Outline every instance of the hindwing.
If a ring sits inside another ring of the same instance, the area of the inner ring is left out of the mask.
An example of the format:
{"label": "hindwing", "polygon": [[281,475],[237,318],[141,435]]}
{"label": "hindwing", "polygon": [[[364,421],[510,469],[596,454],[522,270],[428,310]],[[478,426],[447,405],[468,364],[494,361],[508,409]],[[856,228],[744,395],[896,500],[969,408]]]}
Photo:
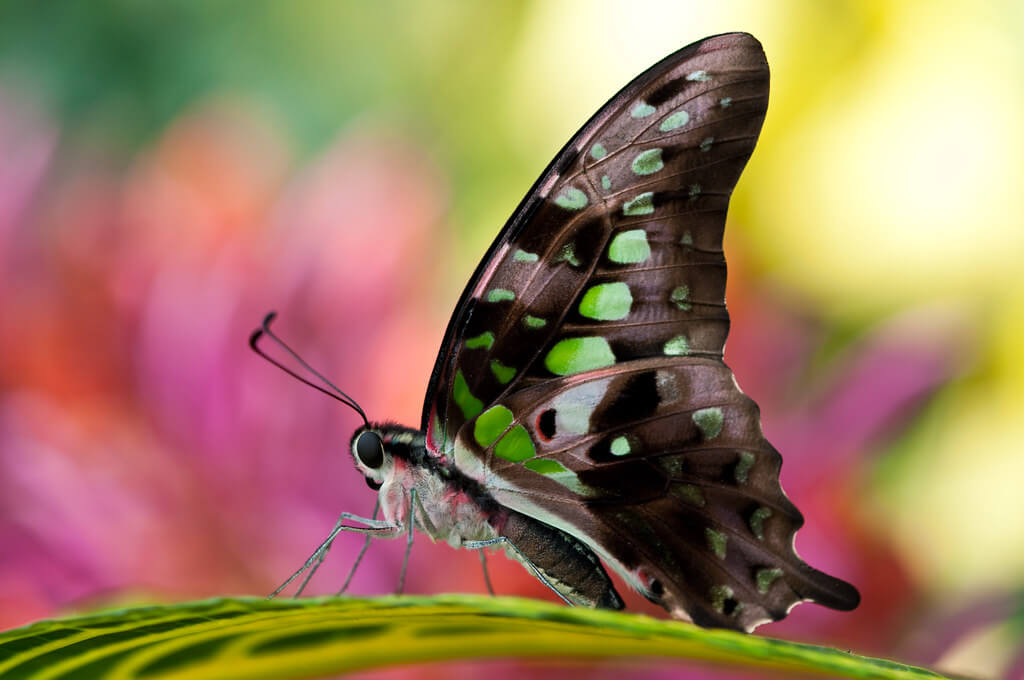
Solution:
{"label": "hindwing", "polygon": [[761,433],[758,406],[738,389],[729,368],[715,358],[662,357],[642,360],[541,383],[511,394],[479,415],[459,433],[455,448],[456,465],[482,483],[499,503],[550,524],[584,541],[647,597],[679,616],[702,624],[750,630],[760,623],[780,619],[798,602],[812,600],[840,610],[854,607],[859,598],[851,586],[806,565],[795,553],[792,538],[804,519],[783,492],[778,481],[781,457]]}

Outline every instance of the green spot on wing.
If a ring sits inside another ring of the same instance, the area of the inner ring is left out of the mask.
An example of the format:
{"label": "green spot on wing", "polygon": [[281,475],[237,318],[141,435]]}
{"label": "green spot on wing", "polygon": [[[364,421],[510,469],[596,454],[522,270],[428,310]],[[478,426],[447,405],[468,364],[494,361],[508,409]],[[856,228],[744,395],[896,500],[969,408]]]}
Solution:
{"label": "green spot on wing", "polygon": [[631,111],[631,116],[636,119],[647,117],[655,112],[655,108],[643,101],[639,101]]}
{"label": "green spot on wing", "polygon": [[579,311],[582,316],[597,320],[619,320],[628,316],[633,300],[628,284],[621,282],[602,284],[593,286],[587,290],[579,304]]}
{"label": "green spot on wing", "polygon": [[513,291],[499,288],[496,288],[488,291],[486,298],[487,302],[496,303],[506,301],[512,301],[515,299],[515,295]]}
{"label": "green spot on wing", "polygon": [[662,158],[662,148],[656,148],[644,151],[637,155],[634,159],[631,166],[632,170],[635,174],[643,176],[652,174],[659,171],[665,167]]}
{"label": "green spot on wing", "polygon": [[524,262],[538,262],[539,256],[535,253],[530,253],[521,249],[517,249],[514,253],[513,257],[515,261]]}
{"label": "green spot on wing", "polygon": [[690,81],[703,82],[710,80],[710,76],[703,70],[700,70],[689,73],[686,77],[686,80]]}
{"label": "green spot on wing", "polygon": [[586,194],[582,191],[574,187],[569,187],[559,194],[555,199],[556,204],[566,210],[579,210],[586,206],[588,202]]}
{"label": "green spot on wing", "polygon": [[705,528],[705,536],[709,549],[720,559],[725,559],[727,552],[727,543],[728,537],[722,533],[710,528]]}
{"label": "green spot on wing", "polygon": [[712,606],[718,613],[724,613],[725,603],[728,599],[733,598],[734,592],[728,585],[716,585],[711,588],[709,593]]}
{"label": "green spot on wing", "polygon": [[766,594],[775,581],[782,576],[783,572],[782,568],[761,568],[756,571],[755,575],[758,591],[762,594]]}
{"label": "green spot on wing", "polygon": [[556,461],[549,459],[535,459],[524,462],[524,467],[538,473],[547,475],[564,473],[569,472],[565,467]]}
{"label": "green spot on wing", "polygon": [[693,237],[691,232],[688,230],[683,233],[679,244],[693,246]]}
{"label": "green spot on wing", "polygon": [[483,407],[483,402],[473,396],[470,391],[464,376],[461,370],[457,370],[453,384],[452,398],[459,407],[463,414],[464,418],[468,420],[473,417],[481,411]]}
{"label": "green spot on wing", "polygon": [[731,105],[732,101],[733,101],[731,97],[725,97],[719,100],[720,108],[727,108]]}
{"label": "green spot on wing", "polygon": [[718,407],[712,407],[695,411],[692,415],[692,419],[695,424],[701,431],[704,437],[705,441],[715,439],[721,432],[724,420],[723,411]]}
{"label": "green spot on wing", "polygon": [[638,263],[645,261],[650,257],[651,252],[646,233],[643,229],[635,229],[618,233],[612,240],[608,249],[608,258],[613,262],[621,264]]}
{"label": "green spot on wing", "polygon": [[701,152],[707,152],[711,149],[714,142],[714,137],[706,137],[701,143],[699,147]]}
{"label": "green spot on wing", "polygon": [[523,322],[524,326],[530,329],[539,329],[545,327],[547,323],[545,319],[526,314],[523,318]]}
{"label": "green spot on wing", "polygon": [[752,512],[749,520],[749,524],[752,532],[758,540],[764,540],[764,521],[771,517],[772,513],[771,509],[763,506],[760,506]]}
{"label": "green spot on wing", "polygon": [[590,153],[595,160],[599,160],[607,155],[607,151],[604,146],[600,143],[595,143],[592,147]]}
{"label": "green spot on wing", "polygon": [[747,482],[749,473],[755,461],[755,457],[753,453],[746,451],[739,452],[739,459],[735,466],[734,475],[736,482],[742,484]]}
{"label": "green spot on wing", "polygon": [[497,360],[490,360],[490,369],[498,381],[503,385],[507,384],[512,380],[516,373],[516,368],[506,366]]}
{"label": "green spot on wing", "polygon": [[601,179],[601,184],[603,189],[610,190],[611,186],[611,181],[608,175],[603,175]]}
{"label": "green spot on wing", "polygon": [[489,349],[492,347],[494,340],[494,334],[489,331],[485,331],[485,332],[476,337],[467,339],[465,343],[466,348],[472,349],[479,348]]}
{"label": "green spot on wing", "polygon": [[694,184],[690,185],[688,189],[688,196],[689,200],[694,200],[702,193],[702,188],[700,184]]}
{"label": "green spot on wing", "polygon": [[670,295],[670,300],[681,310],[686,311],[690,311],[692,307],[687,301],[689,296],[689,288],[685,285],[674,288]]}
{"label": "green spot on wing", "polygon": [[612,455],[621,456],[629,454],[632,451],[627,437],[623,436],[618,436],[610,443],[610,448]]}
{"label": "green spot on wing", "polygon": [[666,356],[684,356],[688,355],[690,351],[688,339],[683,335],[679,335],[666,342],[663,348],[663,351]]}
{"label": "green spot on wing", "polygon": [[623,204],[623,215],[628,216],[637,216],[650,214],[654,212],[653,199],[653,192],[644,192]]}
{"label": "green spot on wing", "polygon": [[525,428],[520,424],[513,428],[499,441],[494,450],[496,455],[504,459],[515,462],[526,460],[533,457],[536,452],[533,442]]}
{"label": "green spot on wing", "polygon": [[563,246],[558,255],[554,260],[556,263],[564,261],[572,266],[576,267],[581,264],[580,260],[576,257],[575,252],[574,244],[571,241]]}
{"label": "green spot on wing", "polygon": [[680,484],[673,487],[673,493],[685,501],[699,507],[703,507],[707,503],[700,489],[694,485],[686,484]]}
{"label": "green spot on wing", "polygon": [[685,125],[689,122],[690,116],[688,112],[684,110],[680,110],[670,115],[663,120],[659,127],[662,132],[669,132]]}
{"label": "green spot on wing", "polygon": [[474,427],[474,438],[479,445],[486,448],[494,443],[513,421],[513,413],[507,408],[499,404],[491,407],[477,418]]}
{"label": "green spot on wing", "polygon": [[558,375],[570,375],[615,364],[615,357],[607,340],[602,337],[578,337],[564,339],[558,342],[547,354],[545,358],[545,366],[552,373]]}

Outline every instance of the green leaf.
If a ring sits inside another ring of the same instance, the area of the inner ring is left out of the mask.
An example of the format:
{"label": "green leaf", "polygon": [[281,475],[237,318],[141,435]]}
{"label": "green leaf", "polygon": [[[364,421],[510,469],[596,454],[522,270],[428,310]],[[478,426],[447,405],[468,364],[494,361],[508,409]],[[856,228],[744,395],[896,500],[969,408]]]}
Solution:
{"label": "green leaf", "polygon": [[658,620],[640,615],[566,607],[533,600],[457,595],[430,597],[395,596],[369,599],[331,598],[298,600],[216,599],[175,605],[144,607],[45,621],[0,634],[0,680],[64,680],[83,678],[167,680],[172,679],[283,679],[317,677],[363,669],[441,660],[495,657],[570,658],[649,657],[688,659],[737,667],[812,672],[851,678],[940,678],[936,673],[888,661],[863,657],[833,649],[720,630],[704,630],[685,623]]}

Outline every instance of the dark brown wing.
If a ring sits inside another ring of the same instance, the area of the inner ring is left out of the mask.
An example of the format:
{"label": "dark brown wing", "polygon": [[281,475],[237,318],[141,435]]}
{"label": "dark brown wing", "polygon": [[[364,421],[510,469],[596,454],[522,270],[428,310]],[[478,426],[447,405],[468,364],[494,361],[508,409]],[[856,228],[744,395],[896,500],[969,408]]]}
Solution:
{"label": "dark brown wing", "polygon": [[451,320],[429,386],[421,423],[435,452],[451,448],[451,438],[465,422],[505,394],[556,377],[650,356],[687,354],[720,357],[729,325],[724,303],[726,269],[720,246],[729,196],[755,144],[767,106],[769,70],[759,43],[747,34],[729,34],[709,38],[678,51],[642,74],[605,105],[554,159],[501,232],[468,285]]}
{"label": "dark brown wing", "polygon": [[498,502],[561,529],[587,543],[642,593],[678,616],[690,618],[700,624],[751,630],[758,624],[784,617],[795,604],[808,599],[839,610],[855,607],[860,597],[850,585],[809,567],[794,553],[793,538],[804,519],[781,490],[779,482],[780,455],[762,435],[757,405],[739,390],[729,369],[718,360],[692,357],[641,360],[551,381],[519,391],[491,407],[460,433],[455,448],[456,463],[483,483]]}

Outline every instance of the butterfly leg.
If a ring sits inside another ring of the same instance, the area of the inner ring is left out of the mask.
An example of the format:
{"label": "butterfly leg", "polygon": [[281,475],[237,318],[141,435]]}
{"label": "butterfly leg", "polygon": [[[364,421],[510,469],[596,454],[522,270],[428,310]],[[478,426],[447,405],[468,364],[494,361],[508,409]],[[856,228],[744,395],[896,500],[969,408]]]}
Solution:
{"label": "butterfly leg", "polygon": [[[340,590],[336,594],[341,595],[346,592],[360,564],[368,549],[370,544],[373,539],[372,535],[367,534],[362,547]],[[380,508],[379,498],[375,504],[371,518],[375,520]]]}
{"label": "butterfly leg", "polygon": [[[315,564],[322,560],[324,555],[338,535],[343,531],[362,533],[372,538],[373,536],[392,538],[400,534],[404,527],[384,521],[366,518],[347,512],[341,514],[335,526],[328,536],[297,571],[269,595],[267,599],[273,599],[298,577]],[[363,524],[363,527],[349,526],[342,524],[347,520]]]}
{"label": "butterfly leg", "polygon": [[479,550],[478,553],[480,560],[485,584],[489,594],[493,597],[496,595],[491,581],[489,575],[487,564],[486,555],[483,550]]}
{"label": "butterfly leg", "polygon": [[402,594],[404,590],[404,586],[406,573],[413,541],[413,529],[415,522],[415,512],[417,505],[417,498],[416,487],[410,488],[410,510],[408,514],[408,522],[406,527],[407,541],[398,583],[396,594]]}
{"label": "butterfly leg", "polygon": [[462,543],[462,547],[469,549],[481,549],[486,547],[500,544],[504,544],[511,548],[518,556],[520,560],[525,565],[534,573],[535,577],[556,594],[564,602],[571,607],[575,605],[560,592],[554,586],[528,557],[520,551],[518,547],[505,536],[499,536],[491,539],[476,541],[469,541]]}

